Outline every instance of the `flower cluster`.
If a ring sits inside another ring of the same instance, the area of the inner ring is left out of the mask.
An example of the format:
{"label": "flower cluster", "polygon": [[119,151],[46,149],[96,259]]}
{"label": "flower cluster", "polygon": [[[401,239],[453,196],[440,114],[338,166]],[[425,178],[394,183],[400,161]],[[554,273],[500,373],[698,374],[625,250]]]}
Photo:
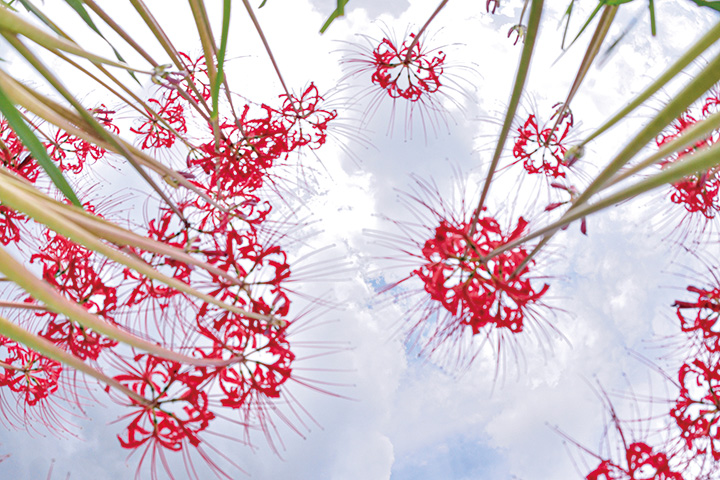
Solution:
{"label": "flower cluster", "polygon": [[[714,219],[720,209],[719,197],[720,187],[720,181],[716,167],[706,171],[691,175],[673,183],[670,198],[671,202],[682,206],[690,215],[699,214],[707,220]],[[697,110],[688,110],[675,120],[666,131],[657,137],[655,144],[659,147],[681,136],[686,129],[716,112],[720,103],[720,88],[711,91]],[[720,135],[717,131],[706,138],[702,139],[667,158],[661,162],[661,167],[665,167],[694,152],[699,149],[711,146],[716,142]]]}
{"label": "flower cluster", "polygon": [[[210,97],[210,82],[203,58],[195,59],[179,54],[186,67],[184,73],[159,75],[159,95],[146,101],[145,115],[129,129],[138,148],[154,155],[163,150],[179,151],[179,137],[188,149],[183,173],[187,188],[172,192],[172,199],[156,205],[148,200],[144,222],[130,225],[134,233],[152,242],[151,248],[113,240],[112,247],[157,272],[150,275],[108,259],[55,232],[30,223],[25,216],[0,204],[0,241],[30,252],[25,261],[38,270],[47,286],[112,327],[141,336],[193,359],[182,363],[120,345],[118,341],[44,307],[25,294],[12,312],[12,320],[82,361],[86,361],[127,389],[107,390],[131,412],[119,419],[126,425],[118,437],[121,447],[144,452],[139,457],[169,469],[165,452],[181,452],[186,460],[192,447],[219,476],[231,478],[211,461],[203,447],[203,434],[217,421],[235,412],[234,422],[244,430],[243,441],[249,443],[252,430],[262,430],[269,441],[278,433],[272,424],[278,401],[287,405],[293,400],[281,398],[287,382],[292,380],[295,357],[289,336],[292,326],[290,293],[286,285],[292,275],[287,253],[278,241],[282,236],[268,220],[272,207],[267,194],[273,168],[286,162],[293,152],[323,147],[328,138],[328,124],[338,116],[335,110],[323,108],[323,97],[312,83],[299,96],[280,94],[277,107],[247,103],[238,110],[222,108],[218,123],[210,122],[203,109]],[[7,338],[0,337],[0,393],[12,394],[28,419],[59,425],[63,415],[52,413],[53,401],[80,401],[76,380],[64,381],[62,366]],[[45,145],[50,156],[72,180],[107,155],[105,150],[73,135],[40,122],[35,126],[49,142]],[[0,125],[0,158],[6,168],[34,183],[44,174],[4,120]],[[103,105],[90,111],[112,135],[119,132],[111,117],[114,112]],[[83,210],[100,218],[115,214],[96,207],[86,203]],[[202,294],[194,297],[172,286],[180,283]],[[67,397],[57,398],[60,384],[67,385]],[[9,288],[5,295],[20,295]]]}
{"label": "flower cluster", "polygon": [[411,34],[399,47],[386,37],[381,42],[372,52],[375,70],[372,75],[372,82],[384,89],[391,98],[402,98],[412,102],[417,102],[425,95],[435,93],[441,86],[440,78],[443,72],[443,65],[445,61],[445,55],[442,51],[434,52],[424,52],[422,43],[415,40],[415,35]]}
{"label": "flower cluster", "polygon": [[426,242],[421,252],[427,263],[412,273],[424,282],[425,291],[446,310],[463,324],[471,327],[473,334],[477,334],[488,326],[508,329],[514,332],[522,332],[528,307],[538,302],[550,287],[546,284],[539,288],[533,286],[527,276],[529,265],[525,264],[528,254],[523,247],[514,248],[489,259],[485,259],[493,250],[518,238],[526,231],[527,223],[521,216],[515,229],[509,234],[504,235],[498,223],[493,217],[482,217],[475,223],[469,222],[453,225],[444,221],[436,228],[434,237]]}
{"label": "flower cluster", "polygon": [[517,162],[521,162],[528,174],[542,174],[553,179],[566,176],[566,171],[572,165],[566,160],[565,155],[568,149],[567,140],[572,131],[574,124],[573,116],[569,109],[565,109],[563,104],[554,105],[555,111],[549,122],[540,126],[535,114],[530,114],[522,126],[517,129],[517,134],[513,148],[513,156]]}
{"label": "flower cluster", "polygon": [[586,476],[586,480],[683,480],[683,476],[679,473],[672,471],[665,453],[657,452],[650,446],[642,442],[633,442],[625,448],[625,466],[618,465],[609,460],[602,460],[598,467]]}

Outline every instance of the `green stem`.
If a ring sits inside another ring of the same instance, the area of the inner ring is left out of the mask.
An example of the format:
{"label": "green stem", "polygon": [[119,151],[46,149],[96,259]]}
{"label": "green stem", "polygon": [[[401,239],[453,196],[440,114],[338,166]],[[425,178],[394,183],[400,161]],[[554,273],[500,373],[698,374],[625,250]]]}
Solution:
{"label": "green stem", "polygon": [[11,12],[5,7],[0,6],[0,31],[10,36],[21,35],[51,51],[58,49],[87,59],[92,62],[109,65],[133,72],[150,74],[151,72],[133,68],[123,63],[116,62],[88,52],[69,40],[51,35],[38,28]]}
{"label": "green stem", "polygon": [[511,128],[512,124],[524,87],[527,77],[540,23],[544,0],[532,0],[526,38],[524,43],[512,93],[502,128],[482,191],[478,205],[474,212],[470,235],[474,233],[475,226],[482,210],[494,175]]}
{"label": "green stem", "polygon": [[0,317],[0,334],[5,337],[15,341],[24,345],[36,352],[46,357],[64,364],[76,370],[86,374],[115,389],[121,392],[142,406],[150,403],[149,401],[116,380],[104,374],[100,371],[86,364],[76,357],[58,347],[48,340],[32,333],[4,318]]}
{"label": "green stem", "polygon": [[571,87],[566,99],[558,113],[557,118],[547,138],[548,143],[557,129],[563,116],[568,109],[574,97],[579,89],[591,66],[598,54],[618,9],[616,5],[606,6],[603,12],[581,64],[579,68],[575,79]]}
{"label": "green stem", "polygon": [[581,143],[578,147],[582,148],[590,142],[601,135],[625,117],[649,98],[697,58],[707,49],[720,38],[720,22],[700,39],[689,49],[671,66],[659,77],[640,94],[636,97],[625,107],[606,122]]}
{"label": "green stem", "polygon": [[693,145],[698,142],[706,138],[720,128],[720,112],[716,112],[702,121],[694,124],[683,131],[681,135],[668,142],[663,145],[654,153],[642,161],[625,170],[621,171],[606,183],[602,188],[607,188],[635,174],[648,167],[653,165],[679,151]]}
{"label": "green stem", "polygon": [[173,211],[177,216],[185,222],[187,221],[182,213],[174,203],[159,187],[143,168],[133,157],[128,150],[109,133],[74,97],[66,87],[61,82],[17,37],[8,35],[2,34],[24,58],[25,57],[31,64],[76,110],[90,128],[101,138],[112,145],[115,149],[123,155],[144,180],[163,200]]}
{"label": "green stem", "polygon": [[712,146],[699,150],[692,155],[688,155],[680,160],[670,165],[660,172],[637,182],[592,204],[584,204],[568,211],[561,218],[538,230],[504,245],[490,252],[483,260],[486,261],[494,257],[519,246],[540,236],[550,237],[555,232],[574,221],[669,183],[675,182],[687,176],[701,171],[705,171],[717,165],[720,157],[720,142]]}
{"label": "green stem", "polygon": [[[221,301],[210,295],[201,292],[185,283],[161,273],[143,261],[127,255],[106,244],[82,227],[69,221],[67,217],[60,217],[50,209],[43,205],[41,199],[36,196],[31,197],[10,183],[4,176],[0,176],[0,202],[29,216],[69,239],[103,255],[111,260],[132,269],[149,278],[158,281],[179,291],[199,299],[211,305],[254,319],[274,323],[283,321],[268,315],[263,315],[247,311]],[[37,298],[49,305],[43,299]]]}
{"label": "green stem", "polygon": [[404,65],[408,65],[411,60],[413,50],[416,45],[430,24],[434,19],[446,5],[450,0],[442,0],[440,4],[418,32],[408,48],[406,56],[404,60]]}
{"label": "green stem", "polygon": [[[277,76],[289,101],[292,97],[288,88],[287,87],[278,65],[272,52],[266,37],[252,8],[247,0],[242,0],[245,7],[259,35],[275,71]],[[294,102],[291,102],[296,115],[301,116]]]}

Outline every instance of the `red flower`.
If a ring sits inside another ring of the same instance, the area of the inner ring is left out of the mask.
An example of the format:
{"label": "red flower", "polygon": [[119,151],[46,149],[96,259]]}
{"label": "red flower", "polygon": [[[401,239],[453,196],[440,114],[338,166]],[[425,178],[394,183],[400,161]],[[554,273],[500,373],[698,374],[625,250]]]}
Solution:
{"label": "red flower", "polygon": [[424,283],[426,292],[452,315],[471,328],[475,335],[488,325],[509,329],[514,332],[522,331],[526,308],[539,300],[550,288],[547,284],[538,289],[532,286],[530,280],[525,277],[529,270],[528,264],[516,272],[527,256],[525,249],[520,247],[507,251],[485,262],[482,258],[496,248],[520,237],[525,231],[527,222],[521,217],[515,230],[508,235],[503,234],[497,221],[491,217],[485,217],[478,220],[473,233],[469,222],[454,225],[444,220],[435,231],[435,237],[427,241],[422,250],[422,255],[428,262],[414,272]]}
{"label": "red flower", "polygon": [[680,387],[680,394],[670,414],[674,418],[681,430],[681,435],[687,447],[698,455],[711,454],[714,461],[720,460],[720,359],[716,353],[711,353],[707,359],[697,358],[681,367],[678,376]]}
{"label": "red flower", "polygon": [[[720,210],[719,198],[720,188],[720,181],[716,167],[707,171],[688,176],[679,181],[672,184],[670,199],[673,203],[681,205],[691,214],[699,213],[709,220],[714,218]],[[679,117],[670,125],[669,130],[658,136],[655,143],[659,147],[681,136],[684,130],[698,122],[691,112],[687,111]],[[716,142],[720,134],[713,132],[709,137],[702,139],[665,159],[660,164],[662,168],[675,162],[686,155],[690,155],[698,149],[709,147]],[[711,114],[719,103],[718,91],[706,98],[700,113],[703,118]]]}
{"label": "red flower", "polygon": [[[148,119],[138,127],[129,129],[134,133],[142,136],[142,140],[141,148],[144,149],[166,147],[172,147],[176,139],[176,134],[171,130],[167,128],[148,111]],[[178,133],[183,134],[187,133],[186,121],[184,114],[184,107],[179,102],[173,102],[166,98],[161,102],[151,98],[147,102],[157,106],[155,113],[164,120]]]}
{"label": "red flower", "polygon": [[608,460],[603,460],[598,467],[586,476],[586,480],[684,480],[680,473],[672,472],[669,465],[667,455],[661,452],[653,453],[653,448],[642,442],[636,442],[629,445],[625,452],[626,467],[619,466]]}
{"label": "red flower", "polygon": [[375,70],[371,78],[373,83],[377,84],[393,98],[403,98],[412,102],[420,100],[422,96],[436,92],[441,86],[440,78],[443,73],[443,65],[445,61],[445,55],[441,50],[436,53],[423,50],[423,43],[418,41],[410,48],[415,38],[415,34],[410,34],[408,39],[398,48],[389,38],[384,38],[378,46],[372,51],[372,63]]}
{"label": "red flower", "polygon": [[531,114],[525,122],[522,127],[518,128],[518,134],[513,149],[513,156],[518,161],[522,161],[524,169],[530,174],[536,174],[541,173],[552,178],[565,177],[566,170],[569,166],[565,159],[566,147],[565,142],[574,124],[572,115],[568,110],[557,124],[557,128],[553,131],[559,109],[551,118],[549,123],[539,127],[535,115]]}
{"label": "red flower", "polygon": [[14,172],[32,183],[35,183],[40,173],[41,169],[39,165],[36,161],[26,150],[19,138],[10,127],[6,120],[0,120],[0,139],[6,148],[0,149],[0,160],[3,166]]}
{"label": "red flower", "polygon": [[280,388],[291,376],[291,366],[295,356],[291,351],[285,333],[286,326],[279,328],[270,326],[262,322],[231,314],[224,314],[213,322],[212,326],[199,325],[200,334],[211,341],[211,347],[198,349],[197,353],[205,358],[238,359],[236,363],[214,370],[209,377],[214,378],[223,393],[221,405],[235,409],[241,409],[248,415],[252,415],[258,401],[262,402],[258,395],[269,398],[276,398],[280,396]]}
{"label": "red flower", "polygon": [[229,121],[221,122],[222,139],[219,143],[213,140],[201,145],[198,150],[190,155],[187,160],[188,167],[199,167],[205,175],[208,175],[207,188],[217,199],[225,199],[254,192],[264,184],[268,169],[272,167],[276,161],[290,151],[288,132],[286,127],[270,107],[262,106],[264,116],[256,118],[250,117],[250,106],[246,105],[239,119],[239,124]]}
{"label": "red flower", "polygon": [[7,246],[10,242],[15,243],[21,239],[20,231],[21,223],[25,223],[28,221],[28,217],[10,208],[0,204],[0,243]]}
{"label": "red flower", "polygon": [[321,147],[326,141],[328,123],[337,117],[337,110],[325,110],[318,107],[323,98],[312,82],[299,98],[292,96],[282,95],[285,99],[281,109],[278,113],[283,117],[286,127],[289,149],[293,150],[306,145],[313,150]]}
{"label": "red flower", "polygon": [[139,404],[131,398],[130,403],[138,410],[127,417],[133,418],[123,434],[117,436],[123,448],[135,449],[149,442],[153,447],[158,446],[175,451],[181,450],[186,442],[196,447],[201,443],[198,434],[206,429],[215,416],[208,408],[207,394],[198,389],[199,380],[188,373],[182,373],[180,364],[155,357],[151,355],[138,355],[133,358],[133,364],[138,364],[139,368],[128,364],[130,372],[116,376],[114,378],[151,402],[147,404]]}
{"label": "red flower", "polygon": [[23,395],[23,405],[34,406],[58,390],[58,380],[63,369],[60,363],[43,356],[19,344],[4,337],[0,337],[0,387],[7,387],[11,390]]}
{"label": "red flower", "polygon": [[[105,317],[110,318],[117,306],[116,288],[106,285],[101,276],[102,268],[105,264],[96,262],[92,251],[72,242],[66,238],[46,229],[45,234],[47,242],[39,252],[30,257],[30,263],[38,262],[42,267],[42,275],[44,280],[69,299],[81,305],[92,313]],[[54,317],[55,315],[44,311],[43,315],[49,314]]]}
{"label": "red flower", "polygon": [[[701,334],[706,348],[712,352],[720,352],[720,331],[718,331],[720,316],[720,289],[716,288],[712,289],[703,289],[688,285],[687,290],[698,295],[697,301],[677,301],[672,305],[676,307],[676,314],[681,323],[681,328],[683,332],[697,332]],[[685,313],[688,309],[691,313],[689,316]]]}

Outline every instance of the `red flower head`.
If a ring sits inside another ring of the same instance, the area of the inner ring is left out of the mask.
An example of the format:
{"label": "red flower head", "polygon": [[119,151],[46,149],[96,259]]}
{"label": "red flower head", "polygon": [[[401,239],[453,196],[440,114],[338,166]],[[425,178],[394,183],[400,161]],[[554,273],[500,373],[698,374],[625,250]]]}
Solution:
{"label": "red flower head", "polygon": [[427,241],[421,252],[428,263],[413,272],[425,283],[425,290],[451,314],[470,327],[475,335],[488,325],[509,329],[514,332],[522,331],[527,306],[538,301],[549,290],[547,284],[539,289],[532,286],[529,279],[525,277],[529,270],[528,264],[518,270],[527,256],[525,249],[520,247],[508,251],[488,260],[483,258],[496,248],[520,237],[526,230],[527,222],[521,217],[515,230],[508,235],[503,234],[497,221],[491,217],[485,217],[478,220],[473,233],[471,223],[451,224],[444,220],[435,231],[435,237]]}
{"label": "red flower head", "polygon": [[673,306],[675,306],[677,316],[681,323],[681,328],[683,332],[697,332],[701,334],[705,348],[712,352],[720,352],[720,288],[703,289],[688,285],[687,290],[697,294],[697,301],[676,301]]}
{"label": "red flower head", "polygon": [[[539,126],[535,115],[531,114],[522,126],[517,130],[518,134],[513,149],[513,156],[518,162],[522,161],[524,169],[530,174],[536,174],[541,173],[551,178],[564,177],[569,166],[564,156],[567,151],[566,140],[574,124],[572,113],[566,111],[558,121],[557,116],[560,110],[556,110],[549,123]],[[554,107],[561,107],[562,103]]]}
{"label": "red flower head", "polygon": [[60,363],[43,356],[34,351],[4,337],[0,337],[0,387],[7,387],[14,392],[21,394],[23,398],[22,405],[34,406],[57,391],[59,378],[63,369]]}
{"label": "red flower head", "polygon": [[[691,214],[699,213],[709,220],[714,218],[720,210],[720,180],[718,176],[718,168],[715,167],[707,171],[701,172],[686,177],[677,182],[673,183],[670,198],[673,203],[681,205]],[[658,148],[681,136],[685,130],[699,121],[713,113],[720,102],[720,91],[714,91],[708,96],[699,112],[694,113],[690,110],[686,111],[671,124],[667,131],[657,137],[656,142]],[[663,160],[660,165],[664,167],[675,162],[686,155],[690,155],[697,150],[714,145],[720,134],[714,131],[711,135],[682,150]]]}
{"label": "red flower head", "polygon": [[679,396],[670,414],[674,418],[681,430],[681,435],[687,448],[699,455],[710,454],[716,463],[720,458],[720,359],[717,353],[712,353],[703,359],[697,358],[690,362],[684,364],[679,371],[678,378],[681,387]]}
{"label": "red flower head", "polygon": [[680,473],[672,472],[669,465],[667,455],[661,452],[653,453],[653,448],[642,442],[636,442],[628,445],[625,453],[626,467],[619,466],[608,460],[603,460],[598,467],[586,476],[586,480],[684,480]]}
{"label": "red flower head", "polygon": [[318,91],[317,87],[311,83],[299,98],[293,96],[281,95],[284,100],[282,109],[278,112],[282,117],[286,125],[287,134],[289,139],[288,144],[290,151],[306,145],[312,149],[318,149],[324,144],[327,138],[327,124],[338,116],[336,110],[327,110],[320,108],[320,104],[323,100]]}
{"label": "red flower head", "polygon": [[131,404],[138,409],[136,413],[129,415],[132,419],[124,435],[117,435],[123,448],[134,449],[147,443],[156,444],[170,450],[178,451],[182,449],[186,441],[195,447],[200,444],[199,433],[206,429],[215,415],[208,410],[207,393],[198,390],[198,379],[186,373],[181,373],[181,365],[149,355],[137,355],[133,360],[139,367],[127,365],[132,371],[114,378],[151,402],[141,405],[131,399]]}
{"label": "red flower head", "polygon": [[417,102],[422,96],[436,92],[441,86],[440,78],[443,73],[443,65],[445,61],[445,55],[442,51],[434,52],[425,51],[420,41],[414,42],[415,34],[411,34],[398,48],[389,38],[384,38],[378,46],[372,52],[374,71],[372,75],[372,82],[380,86],[393,98],[403,98],[412,102]]}

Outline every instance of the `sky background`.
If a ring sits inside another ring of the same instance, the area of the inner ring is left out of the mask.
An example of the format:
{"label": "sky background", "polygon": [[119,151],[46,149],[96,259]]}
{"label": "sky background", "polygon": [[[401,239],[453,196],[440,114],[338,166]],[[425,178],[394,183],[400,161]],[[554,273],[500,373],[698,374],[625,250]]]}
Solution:
{"label": "sky background", "polygon": [[[369,106],[378,97],[367,76],[347,76],[354,57],[387,34],[400,38],[421,26],[437,5],[430,0],[351,0],[346,17],[337,20],[323,37],[316,32],[336,3],[330,0],[270,0],[257,14],[288,84],[297,92],[313,80],[340,115],[327,146],[303,159],[311,194],[301,190],[294,192],[306,205],[297,208],[298,219],[312,214],[314,235],[294,252],[297,256],[332,245],[308,262],[324,260],[336,270],[312,282],[298,282],[298,290],[317,296],[333,295],[342,308],[324,314],[295,339],[334,342],[339,351],[332,356],[297,361],[297,368],[345,398],[338,398],[295,384],[287,388],[308,413],[296,421],[302,437],[278,424],[284,444],[280,459],[257,436],[254,449],[217,437],[209,442],[232,457],[253,478],[357,480],[502,479],[536,480],[582,478],[598,463],[583,457],[551,425],[596,452],[602,447],[606,418],[596,385],[601,384],[621,412],[669,409],[660,399],[668,397],[660,375],[632,356],[632,350],[662,362],[671,355],[658,347],[674,328],[672,302],[684,292],[682,272],[703,270],[701,263],[669,241],[675,225],[666,218],[676,216],[659,192],[589,218],[587,237],[575,225],[555,238],[547,253],[537,260],[540,273],[551,286],[540,321],[509,346],[505,372],[495,379],[495,361],[485,348],[471,367],[459,373],[407,350],[398,332],[419,296],[393,303],[389,295],[378,297],[378,289],[408,276],[408,264],[399,249],[385,246],[371,232],[401,233],[391,221],[410,222],[413,218],[402,193],[413,189],[413,176],[436,182],[438,193],[429,203],[444,199],[455,209],[463,196],[470,205],[489,162],[521,49],[506,38],[508,29],[517,22],[521,2],[503,1],[496,15],[486,14],[483,1],[452,0],[429,29],[428,46],[446,52],[448,88],[439,97],[448,110],[432,125],[419,109],[406,114],[406,105],[385,100],[375,109]],[[593,68],[573,105],[578,140],[617,110],[714,23],[718,16],[687,1],[657,2],[658,37],[651,38],[646,3],[623,5],[609,36],[613,40],[637,17],[637,23],[602,68]],[[45,478],[53,464],[52,479],[132,478],[137,462],[116,444],[118,410],[109,403],[86,408],[92,421],[79,421],[76,439],[0,430],[0,452],[12,455],[0,465],[7,478]],[[552,106],[565,98],[591,32],[559,59],[561,33],[556,28],[567,2],[549,2],[519,118],[534,113],[547,120]],[[239,2],[235,4],[227,74],[235,91],[257,102],[274,102],[281,89]],[[507,224],[521,214],[538,223],[544,199],[537,200],[529,183],[519,187],[513,168],[502,170],[490,193],[489,208]],[[674,83],[634,114],[624,127],[613,131],[589,147],[577,183],[582,185],[677,88]],[[181,51],[199,53],[199,41],[190,33],[188,6],[148,1]],[[71,76],[78,95],[91,102],[104,94]],[[569,31],[575,32],[594,2],[585,2],[578,10]],[[53,2],[45,2],[49,12],[69,20],[72,16]],[[25,67],[8,55],[17,77],[30,76]],[[208,2],[211,18],[220,19],[219,2]],[[113,4],[122,23],[133,18]],[[182,459],[171,457],[177,472],[182,472]],[[219,429],[234,436],[232,423]],[[137,39],[150,38],[138,28]]]}

